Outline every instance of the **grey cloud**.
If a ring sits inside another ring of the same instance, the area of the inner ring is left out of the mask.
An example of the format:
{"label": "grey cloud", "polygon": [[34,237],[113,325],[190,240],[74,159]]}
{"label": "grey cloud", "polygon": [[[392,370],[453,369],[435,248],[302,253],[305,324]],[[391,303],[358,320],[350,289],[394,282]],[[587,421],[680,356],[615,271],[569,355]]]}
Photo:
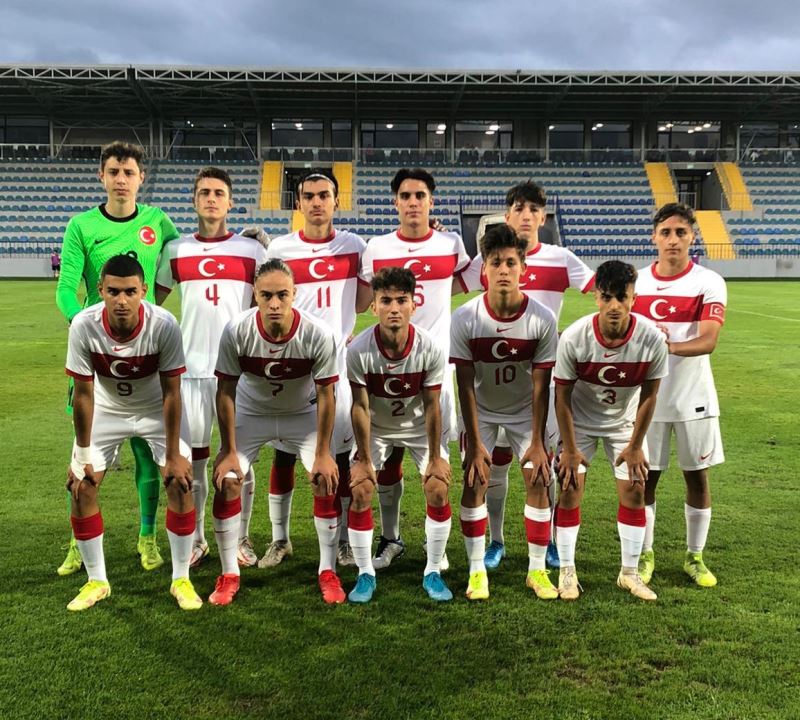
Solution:
{"label": "grey cloud", "polygon": [[800,70],[800,15],[787,0],[763,2],[756,6],[745,0],[681,1],[655,5],[647,0],[607,0],[590,4],[573,0],[550,3],[515,0],[493,5],[481,0],[406,0],[398,4],[360,0],[277,2],[197,0],[191,5],[151,0],[111,6],[98,0],[75,0],[70,3],[53,3],[42,0],[6,0],[0,30],[0,62],[118,63],[279,67],[340,67],[579,70]]}

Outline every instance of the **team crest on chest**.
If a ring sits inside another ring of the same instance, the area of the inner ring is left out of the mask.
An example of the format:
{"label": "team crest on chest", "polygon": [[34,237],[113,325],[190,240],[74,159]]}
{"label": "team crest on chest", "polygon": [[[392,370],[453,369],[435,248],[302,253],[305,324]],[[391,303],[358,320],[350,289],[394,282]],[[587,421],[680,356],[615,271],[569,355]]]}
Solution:
{"label": "team crest on chest", "polygon": [[148,226],[144,226],[139,230],[138,237],[143,244],[148,246],[153,245],[156,241],[156,233],[152,228]]}

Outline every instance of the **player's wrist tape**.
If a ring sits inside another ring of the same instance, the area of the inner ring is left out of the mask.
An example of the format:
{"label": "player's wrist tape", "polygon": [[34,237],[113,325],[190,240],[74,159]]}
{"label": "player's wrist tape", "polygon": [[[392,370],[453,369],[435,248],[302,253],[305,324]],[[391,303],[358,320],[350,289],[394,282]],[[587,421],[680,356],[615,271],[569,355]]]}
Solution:
{"label": "player's wrist tape", "polygon": [[91,464],[92,460],[92,456],[91,447],[84,447],[76,446],[74,454],[74,460],[81,465]]}
{"label": "player's wrist tape", "polygon": [[86,475],[84,465],[80,463],[73,457],[70,464],[70,471],[79,481],[83,479]]}

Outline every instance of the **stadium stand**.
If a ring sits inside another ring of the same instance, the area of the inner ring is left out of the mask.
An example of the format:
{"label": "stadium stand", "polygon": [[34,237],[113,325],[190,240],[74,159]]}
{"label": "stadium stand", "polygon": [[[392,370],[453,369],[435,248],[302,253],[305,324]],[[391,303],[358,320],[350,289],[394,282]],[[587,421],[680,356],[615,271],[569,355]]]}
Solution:
{"label": "stadium stand", "polygon": [[[488,211],[503,210],[505,191],[513,184],[532,178],[546,186],[553,200],[562,242],[580,254],[651,255],[649,219],[653,201],[646,174],[640,164],[560,164],[553,165],[476,167],[448,166],[436,167],[437,189],[436,217],[450,230],[461,232],[460,211]],[[70,216],[102,201],[102,190],[93,175],[94,161],[70,161],[46,163],[0,163],[0,181],[15,190],[0,202],[1,241],[10,252],[48,254],[59,245],[64,228]],[[388,184],[396,168],[372,166],[355,167],[353,177],[357,211],[341,211],[336,224],[368,237],[392,231],[397,223]],[[191,204],[191,190],[194,174],[204,163],[185,161],[157,161],[149,164],[141,201],[163,207],[183,234],[195,229],[195,216]],[[264,189],[258,163],[240,163],[230,167],[235,190],[234,228],[257,223],[274,236],[290,231],[291,212],[261,207]]]}
{"label": "stadium stand", "polygon": [[752,200],[752,212],[724,212],[729,232],[738,247],[738,256],[748,257],[773,255],[784,256],[796,255],[800,249],[800,167],[793,165],[769,165],[761,164],[742,164],[740,169]]}

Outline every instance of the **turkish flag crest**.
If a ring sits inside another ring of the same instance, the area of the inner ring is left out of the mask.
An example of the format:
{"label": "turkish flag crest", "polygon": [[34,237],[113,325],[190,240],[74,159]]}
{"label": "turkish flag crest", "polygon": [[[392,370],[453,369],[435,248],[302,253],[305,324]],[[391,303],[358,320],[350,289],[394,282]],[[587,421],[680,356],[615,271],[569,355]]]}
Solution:
{"label": "turkish flag crest", "polygon": [[156,241],[156,233],[152,228],[148,226],[143,226],[139,231],[138,235],[140,242],[148,246],[153,245]]}

